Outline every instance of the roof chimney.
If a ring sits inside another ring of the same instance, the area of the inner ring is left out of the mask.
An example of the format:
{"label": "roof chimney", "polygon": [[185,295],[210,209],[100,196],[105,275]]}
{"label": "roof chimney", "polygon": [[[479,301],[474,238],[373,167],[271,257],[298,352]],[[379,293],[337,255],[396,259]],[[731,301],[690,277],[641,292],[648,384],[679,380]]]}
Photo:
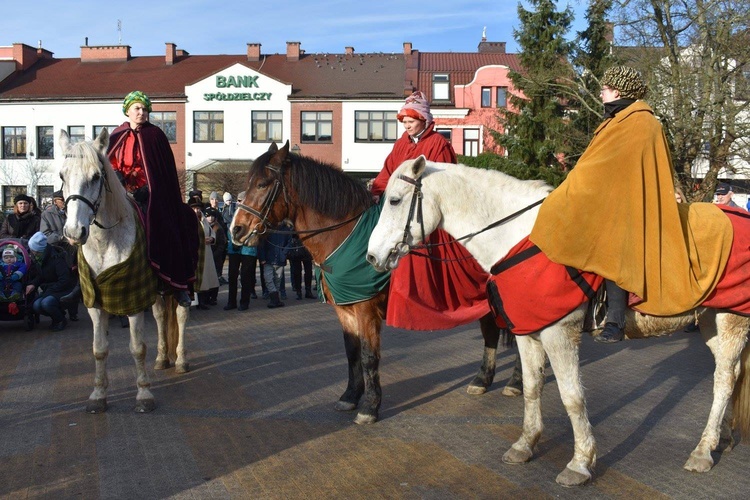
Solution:
{"label": "roof chimney", "polygon": [[506,54],[506,42],[489,42],[483,39],[478,46],[478,53],[497,53]]}
{"label": "roof chimney", "polygon": [[176,53],[176,44],[170,42],[166,42],[166,55],[165,59],[167,67],[174,64],[177,56]]}
{"label": "roof chimney", "polygon": [[301,42],[293,42],[287,41],[287,61],[292,62],[299,61],[300,55],[300,48]]}
{"label": "roof chimney", "polygon": [[13,43],[12,48],[12,57],[16,64],[16,69],[22,71],[27,69],[33,65],[40,58],[37,49],[22,43]]}
{"label": "roof chimney", "polygon": [[261,43],[247,43],[247,61],[259,61],[261,53]]}
{"label": "roof chimney", "polygon": [[403,45],[403,51],[404,55],[411,55],[412,49],[412,43],[410,42],[404,42]]}
{"label": "roof chimney", "polygon": [[107,46],[81,46],[81,62],[101,62],[105,61],[118,62],[123,62],[127,61],[131,58],[130,51],[131,46],[125,45],[111,45]]}
{"label": "roof chimney", "polygon": [[354,47],[350,46],[346,46],[348,47],[345,47],[345,54],[348,55],[352,55],[354,52]]}

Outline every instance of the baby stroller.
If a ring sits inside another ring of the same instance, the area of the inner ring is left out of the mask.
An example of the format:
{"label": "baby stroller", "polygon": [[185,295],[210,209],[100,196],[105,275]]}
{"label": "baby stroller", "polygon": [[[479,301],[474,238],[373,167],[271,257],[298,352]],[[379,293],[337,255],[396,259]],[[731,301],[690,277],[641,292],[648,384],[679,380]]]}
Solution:
{"label": "baby stroller", "polygon": [[[2,276],[0,276],[0,321],[24,321],[26,331],[32,330],[37,322],[36,316],[32,309],[32,305],[36,296],[36,291],[27,296],[25,292],[30,269],[33,264],[28,251],[20,240],[12,239],[2,239],[0,243],[0,255],[2,255]],[[23,275],[16,279],[11,275],[24,269]]]}

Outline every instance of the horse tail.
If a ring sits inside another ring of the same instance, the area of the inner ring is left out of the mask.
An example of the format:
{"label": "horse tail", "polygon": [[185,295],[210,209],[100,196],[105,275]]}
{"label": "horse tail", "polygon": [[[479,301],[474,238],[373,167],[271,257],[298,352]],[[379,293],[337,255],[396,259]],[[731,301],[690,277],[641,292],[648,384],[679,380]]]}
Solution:
{"label": "horse tail", "polygon": [[167,351],[167,356],[170,361],[175,362],[177,358],[177,346],[179,338],[179,326],[176,312],[177,302],[174,296],[170,294],[165,296],[166,335]]}
{"label": "horse tail", "polygon": [[750,345],[746,345],[743,350],[740,357],[740,373],[737,381],[735,385],[732,397],[733,409],[733,419],[732,424],[733,428],[738,429],[741,435],[743,441],[750,437]]}

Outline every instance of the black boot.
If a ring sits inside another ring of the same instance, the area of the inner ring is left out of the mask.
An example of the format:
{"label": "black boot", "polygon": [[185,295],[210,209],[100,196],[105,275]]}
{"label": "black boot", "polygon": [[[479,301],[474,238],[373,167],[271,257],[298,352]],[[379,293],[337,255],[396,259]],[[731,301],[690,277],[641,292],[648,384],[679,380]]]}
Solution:
{"label": "black boot", "polygon": [[285,305],[280,300],[279,292],[273,292],[269,294],[270,296],[270,301],[268,305],[266,306],[269,308],[273,308],[282,307]]}
{"label": "black boot", "polygon": [[74,303],[81,299],[82,294],[81,291],[80,283],[77,283],[71,291],[67,294],[59,298],[59,302],[64,304],[69,303]]}
{"label": "black boot", "polygon": [[305,298],[310,299],[316,299],[317,297],[312,293],[310,288],[306,288],[305,293]]}
{"label": "black boot", "polygon": [[605,327],[599,336],[594,337],[595,341],[602,343],[615,343],[623,340],[624,336],[624,329],[619,327],[617,323],[606,323]]}

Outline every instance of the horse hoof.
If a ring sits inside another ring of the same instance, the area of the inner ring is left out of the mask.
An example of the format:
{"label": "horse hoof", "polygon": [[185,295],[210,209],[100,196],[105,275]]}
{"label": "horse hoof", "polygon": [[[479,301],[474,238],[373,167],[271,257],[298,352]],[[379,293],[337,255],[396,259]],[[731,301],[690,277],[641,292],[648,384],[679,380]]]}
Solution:
{"label": "horse hoof", "polygon": [[354,410],[358,406],[354,403],[338,400],[333,408],[337,411],[350,411]]}
{"label": "horse hoof", "polygon": [[185,363],[183,364],[176,364],[175,367],[175,371],[177,374],[181,374],[188,373],[189,371],[189,363]]}
{"label": "horse hoof", "polygon": [[531,450],[524,450],[522,451],[512,447],[502,456],[502,461],[507,464],[514,465],[525,463],[529,461],[533,455]]}
{"label": "horse hoof", "polygon": [[86,412],[92,414],[105,413],[108,407],[107,404],[106,399],[97,399],[95,400],[89,400],[86,406]]}
{"label": "horse hoof", "polygon": [[732,435],[725,437],[721,437],[719,441],[719,445],[717,447],[717,451],[728,452],[732,451],[736,443]]}
{"label": "horse hoof", "polygon": [[155,362],[154,369],[157,370],[164,370],[169,368],[170,364],[169,360],[165,359],[166,360],[158,360]]}
{"label": "horse hoof", "polygon": [[471,395],[481,395],[486,393],[487,392],[487,388],[483,386],[477,385],[472,385],[474,384],[467,386],[467,393]]}
{"label": "horse hoof", "polygon": [[704,473],[710,471],[713,466],[713,461],[710,457],[706,458],[701,456],[691,455],[687,462],[685,463],[684,468],[689,471],[693,472]]}
{"label": "horse hoof", "polygon": [[501,392],[503,396],[510,397],[516,397],[522,395],[522,391],[523,390],[518,387],[509,385],[503,388],[502,392]]}
{"label": "horse hoof", "polygon": [[355,417],[354,423],[361,425],[373,424],[378,421],[377,420],[377,416],[359,413],[356,418]]}
{"label": "horse hoof", "polygon": [[588,475],[566,468],[557,476],[556,481],[560,485],[565,487],[569,487],[582,486],[588,483],[591,479],[591,475],[589,473]]}
{"label": "horse hoof", "polygon": [[137,400],[135,406],[134,411],[138,413],[148,413],[153,411],[156,407],[154,399],[143,399],[141,400]]}

